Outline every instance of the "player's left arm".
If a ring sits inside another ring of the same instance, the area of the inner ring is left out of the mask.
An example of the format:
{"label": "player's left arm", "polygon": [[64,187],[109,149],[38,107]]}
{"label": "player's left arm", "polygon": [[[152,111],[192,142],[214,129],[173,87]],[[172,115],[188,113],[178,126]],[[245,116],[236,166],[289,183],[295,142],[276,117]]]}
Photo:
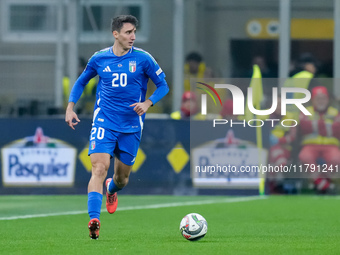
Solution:
{"label": "player's left arm", "polygon": [[146,67],[145,71],[149,78],[153,81],[157,88],[152,95],[148,99],[143,102],[137,103],[131,105],[129,106],[134,107],[134,111],[140,116],[144,114],[149,108],[151,106],[155,104],[159,101],[169,92],[169,88],[167,83],[165,79],[165,75],[163,71],[159,66],[155,60],[150,56],[151,57],[148,56]]}
{"label": "player's left arm", "polygon": [[148,99],[143,102],[133,103],[135,104],[130,105],[130,107],[134,107],[134,111],[140,116],[141,116],[146,113],[148,109],[160,100],[169,92],[169,88],[164,78],[160,83],[156,84],[157,88],[153,94]]}

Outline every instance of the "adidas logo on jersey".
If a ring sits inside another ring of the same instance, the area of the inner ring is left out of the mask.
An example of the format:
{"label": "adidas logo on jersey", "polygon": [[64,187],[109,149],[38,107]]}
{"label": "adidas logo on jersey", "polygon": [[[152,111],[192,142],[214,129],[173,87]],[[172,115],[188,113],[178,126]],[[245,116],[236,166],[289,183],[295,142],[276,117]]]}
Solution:
{"label": "adidas logo on jersey", "polygon": [[108,66],[102,71],[105,72],[111,72],[111,70],[109,66]]}

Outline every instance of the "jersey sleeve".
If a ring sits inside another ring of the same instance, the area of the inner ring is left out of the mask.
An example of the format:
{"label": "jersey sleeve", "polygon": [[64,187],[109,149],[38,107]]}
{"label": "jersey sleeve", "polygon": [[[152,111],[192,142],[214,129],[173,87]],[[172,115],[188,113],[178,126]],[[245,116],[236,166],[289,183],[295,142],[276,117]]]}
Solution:
{"label": "jersey sleeve", "polygon": [[163,71],[158,64],[151,55],[147,55],[146,66],[146,73],[149,78],[153,81],[157,88],[154,93],[150,96],[149,100],[151,100],[153,104],[155,104],[160,100],[169,92],[169,88],[165,78],[166,77]]}
{"label": "jersey sleeve", "polygon": [[95,58],[92,56],[88,62],[88,63],[81,75],[79,76],[74,85],[71,91],[69,99],[69,102],[73,102],[76,103],[79,99],[84,90],[85,87],[91,79],[97,75],[96,67]]}

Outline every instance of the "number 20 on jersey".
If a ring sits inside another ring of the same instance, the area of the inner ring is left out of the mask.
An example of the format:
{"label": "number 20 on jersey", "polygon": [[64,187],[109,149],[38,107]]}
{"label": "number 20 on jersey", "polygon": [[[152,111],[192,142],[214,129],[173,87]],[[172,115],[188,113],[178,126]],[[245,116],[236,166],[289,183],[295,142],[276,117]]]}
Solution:
{"label": "number 20 on jersey", "polygon": [[125,87],[127,84],[127,74],[125,73],[113,73],[112,76],[113,76],[112,83],[112,87],[120,87],[118,86]]}

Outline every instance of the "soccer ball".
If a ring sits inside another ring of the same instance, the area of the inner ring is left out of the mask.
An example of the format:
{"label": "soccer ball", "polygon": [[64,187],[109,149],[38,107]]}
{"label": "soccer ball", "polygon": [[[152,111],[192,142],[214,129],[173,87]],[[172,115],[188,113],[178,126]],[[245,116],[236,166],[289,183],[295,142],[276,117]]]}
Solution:
{"label": "soccer ball", "polygon": [[192,213],[188,214],[181,220],[180,225],[180,230],[183,237],[190,241],[196,241],[202,238],[206,235],[208,229],[208,225],[207,222],[204,217],[199,214],[195,213]]}

